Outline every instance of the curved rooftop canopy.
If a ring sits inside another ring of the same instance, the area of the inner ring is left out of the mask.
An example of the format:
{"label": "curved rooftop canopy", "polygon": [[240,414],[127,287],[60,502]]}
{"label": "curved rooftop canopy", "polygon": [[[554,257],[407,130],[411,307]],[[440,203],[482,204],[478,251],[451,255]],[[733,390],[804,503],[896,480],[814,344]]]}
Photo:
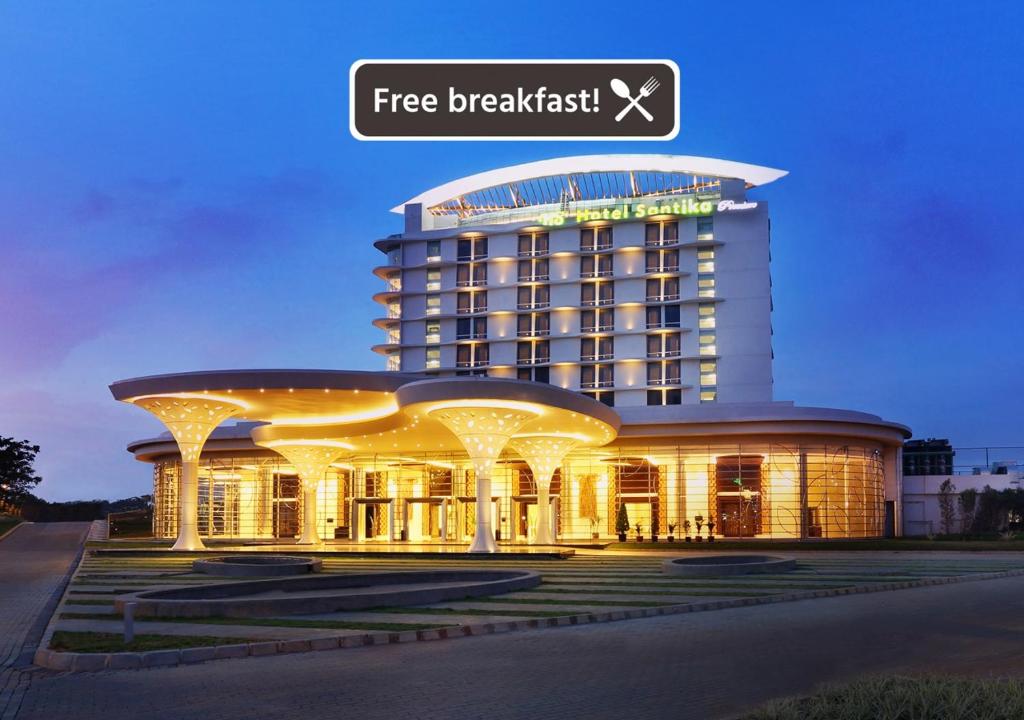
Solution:
{"label": "curved rooftop canopy", "polygon": [[654,154],[611,154],[563,157],[521,164],[475,174],[446,183],[426,191],[393,208],[392,212],[402,214],[407,204],[420,204],[431,215],[465,218],[521,208],[622,198],[652,197],[717,191],[721,180],[730,179],[742,180],[748,188],[769,183],[786,175],[786,171],[732,161],[694,156]]}
{"label": "curved rooftop canopy", "polygon": [[[424,449],[459,450],[461,442],[429,414],[432,409],[468,406],[494,408],[514,407],[527,410],[533,418],[521,431],[549,435],[571,435],[584,445],[601,446],[614,439],[621,423],[617,412],[595,400],[548,384],[478,377],[425,379],[415,375],[348,371],[242,370],[160,375],[116,382],[110,388],[114,398],[134,405],[153,397],[164,398],[225,400],[243,407],[237,418],[250,421],[242,426],[256,443],[331,441],[343,442],[351,455],[411,452]],[[220,427],[212,437],[233,439],[236,435]],[[129,447],[134,451],[150,443],[142,441]],[[172,438],[156,438],[158,443]]]}

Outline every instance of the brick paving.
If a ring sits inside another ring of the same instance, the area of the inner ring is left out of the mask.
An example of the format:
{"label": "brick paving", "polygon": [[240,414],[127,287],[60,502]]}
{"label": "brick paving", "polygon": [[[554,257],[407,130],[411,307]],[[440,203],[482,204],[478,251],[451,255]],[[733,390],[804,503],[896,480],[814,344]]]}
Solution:
{"label": "brick paving", "polygon": [[24,524],[0,541],[0,659],[0,720],[14,717],[22,697],[31,679],[31,673],[27,672],[35,646],[49,617],[47,608],[68,572],[90,527],[89,523]]}
{"label": "brick paving", "polygon": [[18,720],[47,720],[57,717],[166,720],[296,717],[312,720],[353,716],[363,718],[573,718],[726,718],[770,697],[811,691],[816,684],[865,674],[922,671],[1019,676],[1024,673],[1024,577],[1006,579],[622,622],[515,633],[457,640],[244,659],[170,668],[80,675],[39,674],[26,692]]}

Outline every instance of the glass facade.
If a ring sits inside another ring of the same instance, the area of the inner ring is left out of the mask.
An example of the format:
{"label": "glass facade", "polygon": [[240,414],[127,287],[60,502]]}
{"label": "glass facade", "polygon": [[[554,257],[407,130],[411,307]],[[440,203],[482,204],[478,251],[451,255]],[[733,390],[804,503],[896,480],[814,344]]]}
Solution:
{"label": "glass facade", "polygon": [[[638,523],[647,535],[656,516],[663,537],[674,524],[676,537],[685,536],[683,521],[690,520],[694,534],[697,517],[714,520],[717,537],[838,538],[882,536],[884,520],[884,473],[881,446],[843,441],[807,443],[786,441],[672,445],[615,446],[573,453],[556,473],[551,486],[552,507],[559,541],[614,537],[617,507],[626,506],[632,536]],[[321,537],[363,541],[469,541],[474,531],[475,483],[469,459],[454,453],[410,453],[397,457],[369,456],[334,464],[317,487],[317,523]],[[299,534],[304,512],[299,478],[282,458],[254,453],[250,455],[203,457],[199,477],[199,532],[203,537],[292,538]],[[536,530],[536,486],[528,466],[517,457],[506,457],[497,465],[492,481],[494,523],[503,541],[527,541]],[[157,537],[173,538],[178,530],[177,493],[180,464],[175,458],[156,462],[154,478],[154,531]]]}

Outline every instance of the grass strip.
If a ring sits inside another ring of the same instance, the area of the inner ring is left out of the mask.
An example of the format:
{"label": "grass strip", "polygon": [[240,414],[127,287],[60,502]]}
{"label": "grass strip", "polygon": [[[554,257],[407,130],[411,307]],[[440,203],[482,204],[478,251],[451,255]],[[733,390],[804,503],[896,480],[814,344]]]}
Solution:
{"label": "grass strip", "polygon": [[76,598],[74,599],[69,599],[67,604],[82,605],[105,606],[110,606],[114,605],[114,599],[98,599]]}
{"label": "grass strip", "polygon": [[658,607],[679,604],[670,602],[642,601],[583,600],[567,600],[532,598],[510,598],[498,596],[475,598],[466,602],[479,603],[525,604],[536,605],[575,605],[598,606],[627,607]]}
{"label": "grass strip", "polygon": [[[690,592],[655,590],[649,591],[605,590],[562,588],[546,588],[542,587],[526,589],[517,591],[523,593],[558,594],[579,594],[603,596],[628,596],[632,595],[639,596],[679,596],[702,597],[757,597],[778,594],[783,591],[766,591],[762,592],[748,591],[732,591],[728,590],[716,591],[710,591],[698,590]],[[589,599],[586,603],[590,603]]]}
{"label": "grass strip", "polygon": [[740,720],[803,720],[807,719],[878,720],[893,720],[907,718],[940,718],[950,720],[995,720],[1024,717],[1024,680],[998,680],[937,677],[901,677],[897,676],[862,680],[844,685],[829,686],[810,696],[772,701],[744,716]]}
{"label": "grass strip", "polygon": [[436,607],[384,607],[371,609],[364,612],[393,614],[436,615],[442,616],[449,615],[482,616],[521,617],[535,617],[539,618],[558,617],[574,614],[584,614],[583,610],[568,609],[557,611],[523,610],[512,611],[495,609],[496,610],[472,608],[463,609]]}
{"label": "grass strip", "polygon": [[[124,643],[123,635],[118,633],[55,631],[50,642],[50,649],[65,652],[90,653],[123,652],[141,652],[155,650],[214,646],[226,644],[226,639],[221,637],[199,636],[178,636],[151,634],[136,635],[132,643]],[[238,643],[259,642],[261,638],[229,638],[232,644]]]}
{"label": "grass strip", "polygon": [[[184,618],[156,617],[152,618],[137,618],[137,622],[168,622],[195,625],[203,624],[212,625],[333,629],[371,631],[389,631],[396,632],[414,630],[424,630],[451,627],[452,623],[442,624],[418,623],[360,622],[317,620],[307,620],[284,618],[240,618],[218,617]],[[61,613],[60,619],[77,619],[122,621],[123,615],[117,614]]]}
{"label": "grass strip", "polygon": [[[764,589],[777,590],[824,589],[847,587],[851,584],[819,583],[762,583],[752,579],[749,583],[732,583],[689,581],[669,581],[651,582],[643,585],[654,588],[683,588],[706,589],[711,588],[734,589]],[[620,582],[569,580],[563,581],[544,577],[542,586],[549,584],[559,586],[615,587],[625,586],[635,588],[640,584],[636,582]]]}

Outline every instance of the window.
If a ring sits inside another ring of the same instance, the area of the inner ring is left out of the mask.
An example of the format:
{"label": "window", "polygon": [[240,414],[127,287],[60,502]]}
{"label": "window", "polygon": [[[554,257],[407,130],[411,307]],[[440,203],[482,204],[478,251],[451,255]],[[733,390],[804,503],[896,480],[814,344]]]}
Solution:
{"label": "window", "polygon": [[457,293],[457,313],[464,314],[483,312],[487,310],[487,291],[470,291]]}
{"label": "window", "polygon": [[536,309],[548,307],[550,303],[550,288],[546,285],[531,285],[527,286],[520,286],[517,290],[517,309]]}
{"label": "window", "polygon": [[666,305],[664,306],[650,306],[646,308],[646,325],[648,329],[669,328],[676,328],[680,327],[680,305]]}
{"label": "window", "polygon": [[679,385],[681,376],[681,365],[679,360],[667,360],[669,361],[651,362],[647,363],[647,384],[659,386],[668,385]]}
{"label": "window", "polygon": [[647,336],[647,358],[660,358],[679,357],[681,353],[681,337],[680,333],[660,333]]}
{"label": "window", "polygon": [[441,244],[439,240],[433,240],[431,241],[427,241],[426,248],[426,262],[437,262],[441,261]]}
{"label": "window", "polygon": [[425,314],[429,316],[432,315],[438,315],[441,311],[441,299],[440,295],[427,295],[425,299]]}
{"label": "window", "polygon": [[520,234],[518,237],[518,256],[523,257],[546,255],[549,251],[549,236],[547,232],[538,232],[534,233]]}
{"label": "window", "polygon": [[533,368],[527,367],[521,367],[517,369],[517,379],[522,380],[531,380],[537,382],[550,383],[550,370],[547,366]]}
{"label": "window", "polygon": [[610,364],[603,364],[601,365],[583,365],[580,369],[580,387],[585,389],[611,387],[614,385],[614,365]]}
{"label": "window", "polygon": [[457,265],[456,285],[460,287],[468,287],[485,285],[487,282],[487,267],[486,263],[467,263]]}
{"label": "window", "polygon": [[596,338],[581,338],[580,353],[580,357],[581,361],[589,362],[612,359],[614,356],[614,337],[598,337]]}
{"label": "window", "polygon": [[669,250],[648,250],[646,253],[646,259],[645,267],[647,273],[655,273],[678,272],[679,268],[679,252],[676,248]]}
{"label": "window", "polygon": [[606,250],[612,248],[612,227],[607,227],[587,228],[581,229],[580,244],[580,251],[589,252],[600,250]]}
{"label": "window", "polygon": [[702,304],[698,306],[698,323],[699,329],[704,330],[708,329],[712,330],[716,328],[716,307],[712,304]]}
{"label": "window", "polygon": [[580,276],[585,278],[602,277],[613,275],[613,254],[601,254],[599,255],[589,255],[580,257]]}
{"label": "window", "polygon": [[716,336],[714,331],[700,331],[698,340],[699,348],[699,354],[702,356],[716,355],[717,353]]}
{"label": "window", "polygon": [[646,298],[648,302],[659,302],[670,301],[679,299],[679,277],[665,277],[663,278],[649,278],[646,282]]}
{"label": "window", "polygon": [[713,360],[702,360],[700,363],[700,402],[717,402],[717,361]]}
{"label": "window", "polygon": [[605,305],[614,303],[614,281],[606,281],[604,282],[593,282],[581,284],[581,304],[586,306],[589,305]]}
{"label": "window", "polygon": [[401,364],[400,355],[396,353],[386,356],[386,371],[396,372],[400,370]]}
{"label": "window", "polygon": [[550,334],[550,317],[548,312],[538,313],[522,314],[517,317],[517,335],[521,337],[538,336],[545,336]]}
{"label": "window", "polygon": [[400,266],[402,262],[402,251],[401,246],[394,246],[396,247],[389,248],[387,252],[387,259],[388,265],[395,266]]}
{"label": "window", "polygon": [[484,316],[481,317],[467,318],[458,318],[456,322],[456,339],[484,339],[487,335],[487,318]]}
{"label": "window", "polygon": [[425,352],[425,369],[435,369],[440,367],[440,348],[427,348]]}
{"label": "window", "polygon": [[472,238],[462,238],[458,240],[457,247],[457,261],[470,261],[483,259],[487,257],[488,253],[488,239],[485,237],[476,237]]}
{"label": "window", "polygon": [[517,343],[517,365],[524,365],[546,363],[550,361],[549,340],[540,340],[538,341],[521,341]]}
{"label": "window", "polygon": [[603,309],[581,310],[581,332],[602,332],[614,330],[614,309]]}
{"label": "window", "polygon": [[456,367],[461,368],[485,366],[489,364],[489,347],[487,343],[475,343],[471,344],[458,345],[456,349]]}
{"label": "window", "polygon": [[615,395],[614,391],[598,390],[594,391],[582,392],[583,395],[597,400],[610,407],[615,407]]}
{"label": "window", "polygon": [[389,303],[386,310],[388,319],[396,319],[401,317],[401,303]]}
{"label": "window", "polygon": [[697,283],[699,297],[715,297],[716,284],[714,275],[710,273],[699,273]]}
{"label": "window", "polygon": [[680,405],[682,398],[682,390],[677,388],[673,389],[649,389],[647,392],[647,406],[676,405]]}
{"label": "window", "polygon": [[432,268],[426,270],[426,291],[439,291],[441,288],[441,272],[440,268]]}
{"label": "window", "polygon": [[656,223],[647,223],[645,230],[645,244],[648,246],[655,246],[670,245],[678,243],[678,221],[667,221]]}
{"label": "window", "polygon": [[697,241],[702,242],[710,241],[714,240],[713,221],[712,217],[706,219],[698,220],[697,225]]}
{"label": "window", "polygon": [[441,324],[439,320],[427,320],[425,323],[425,342],[428,344],[435,344],[440,342],[440,332]]}
{"label": "window", "polygon": [[537,259],[522,259],[518,261],[518,282],[528,282],[547,281],[549,278],[549,262],[547,258],[541,258]]}

